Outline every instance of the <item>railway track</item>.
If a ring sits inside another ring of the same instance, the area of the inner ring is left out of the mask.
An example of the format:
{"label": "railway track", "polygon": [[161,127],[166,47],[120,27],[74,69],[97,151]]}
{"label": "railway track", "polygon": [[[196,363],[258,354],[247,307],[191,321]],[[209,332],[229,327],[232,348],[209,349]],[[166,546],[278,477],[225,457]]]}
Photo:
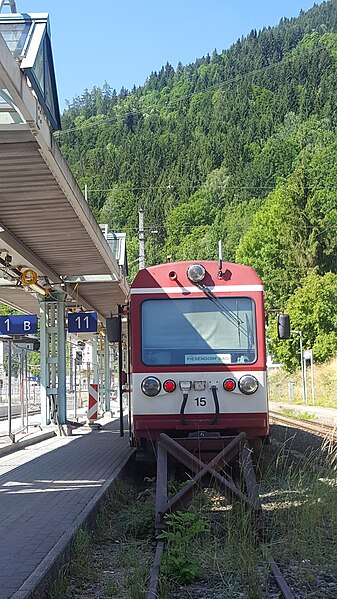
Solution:
{"label": "railway track", "polygon": [[[206,475],[211,475],[211,481],[208,485],[214,486],[221,490],[228,503],[234,505],[235,501],[240,501],[252,515],[252,527],[255,531],[257,539],[264,545],[265,528],[265,521],[251,455],[245,433],[241,433],[234,437],[229,444],[210,461],[204,462],[184,448],[177,440],[173,439],[162,433],[157,443],[157,476],[155,508],[155,529],[157,537],[155,556],[151,574],[149,588],[145,599],[157,599],[160,595],[160,563],[164,548],[163,533],[166,529],[165,517],[183,506],[186,507],[190,502],[202,478]],[[168,500],[167,474],[168,453],[186,467],[192,470],[193,476],[175,495]],[[286,599],[296,599],[288,585],[277,564],[267,550],[266,553],[269,566],[282,597]],[[223,465],[230,462],[234,457],[238,457],[246,489],[243,493],[230,477],[225,477],[221,474]]]}
{"label": "railway track", "polygon": [[337,443],[337,426],[329,425],[325,423],[318,422],[314,422],[299,418],[295,418],[287,417],[277,412],[269,411],[270,420],[276,424],[280,424],[284,426],[292,427],[307,432],[312,433],[321,437],[326,438],[335,443]]}
{"label": "railway track", "polygon": [[[19,418],[21,415],[21,408],[19,405],[18,407],[14,407],[14,409],[12,409],[12,418]],[[38,408],[33,409],[29,409],[28,415],[32,415],[37,414],[40,412],[40,406],[36,407]],[[0,413],[0,422],[8,420],[8,414],[2,413]]]}
{"label": "railway track", "polygon": [[[297,478],[287,465],[280,460],[279,464],[273,459],[274,468],[266,470],[266,483],[261,491],[261,501],[263,513],[263,531],[267,534],[258,542],[258,534],[251,534],[247,521],[247,514],[252,513],[248,504],[248,511],[237,509],[240,502],[236,501],[234,510],[228,509],[229,502],[219,489],[213,497],[208,491],[190,512],[209,524],[202,539],[195,537],[188,545],[188,566],[193,558],[201,567],[201,577],[186,583],[168,582],[165,566],[167,556],[175,554],[171,547],[163,554],[163,539],[158,539],[155,555],[153,551],[153,514],[150,506],[154,500],[154,470],[149,471],[145,464],[134,464],[127,477],[127,484],[135,486],[133,492],[122,486],[115,496],[111,498],[107,507],[106,524],[92,549],[88,560],[92,567],[86,578],[81,574],[72,574],[69,584],[73,599],[81,599],[85,595],[94,599],[103,596],[144,597],[144,589],[148,592],[147,599],[158,599],[162,581],[169,599],[187,599],[191,597],[201,597],[205,599],[218,599],[222,597],[241,598],[252,583],[258,585],[260,594],[271,599],[304,599],[308,597],[337,597],[337,579],[322,564],[321,557],[316,561],[306,551],[306,542],[300,551],[298,560],[289,549],[302,529],[306,534],[308,513],[306,508],[309,494],[313,499],[308,501],[315,513],[321,514],[314,485],[307,484],[302,475]],[[162,490],[160,500],[156,502],[156,511],[163,513],[167,507],[171,509],[179,502],[179,512],[189,504],[189,492],[198,486],[194,481],[205,475],[205,482],[200,486],[207,486],[206,465],[190,457],[196,470],[191,477],[178,477],[176,489],[180,497],[172,496],[174,490],[172,485],[167,505],[165,489]],[[327,555],[333,552],[333,536],[324,536],[327,523],[314,518],[316,530],[310,531],[311,539],[317,535],[325,539]],[[248,501],[257,501],[257,489],[247,470],[246,475],[250,481]],[[248,554],[251,560],[250,583],[245,579]],[[221,471],[215,471],[212,478],[220,482]],[[293,510],[293,498],[295,494],[298,501],[297,509]],[[132,577],[128,578],[129,564],[132,564]],[[162,459],[159,468],[162,482],[163,466]],[[186,492],[180,484],[187,480]],[[161,579],[159,570],[164,564],[164,571]],[[257,521],[254,516],[251,521],[252,528]],[[135,573],[133,564],[138,564],[139,570]],[[217,468],[214,463],[207,468]],[[151,582],[147,581],[151,571]],[[320,493],[324,485],[319,485]],[[327,584],[330,590],[326,595]],[[149,481],[144,485],[145,477]],[[309,538],[308,547],[312,544]]]}

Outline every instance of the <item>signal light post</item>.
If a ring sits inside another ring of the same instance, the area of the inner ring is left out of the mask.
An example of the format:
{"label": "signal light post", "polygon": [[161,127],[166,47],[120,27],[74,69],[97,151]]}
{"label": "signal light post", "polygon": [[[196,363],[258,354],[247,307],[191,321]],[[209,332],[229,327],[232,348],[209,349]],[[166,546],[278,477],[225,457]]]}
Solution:
{"label": "signal light post", "polygon": [[300,351],[301,366],[302,380],[302,394],[304,403],[306,404],[308,403],[307,392],[306,380],[305,373],[305,367],[303,353],[302,331],[290,330],[291,334],[295,334],[299,335]]}

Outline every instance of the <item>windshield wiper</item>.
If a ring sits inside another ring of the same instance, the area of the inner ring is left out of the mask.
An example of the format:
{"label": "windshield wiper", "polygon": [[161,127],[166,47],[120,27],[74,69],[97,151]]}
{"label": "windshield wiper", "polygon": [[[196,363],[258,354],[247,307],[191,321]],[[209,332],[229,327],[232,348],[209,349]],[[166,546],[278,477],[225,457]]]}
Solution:
{"label": "windshield wiper", "polygon": [[[239,318],[234,312],[221,303],[218,297],[214,295],[210,289],[200,283],[196,285],[205,293],[205,294],[217,307],[237,328],[239,333],[242,330],[241,327],[245,322]],[[242,331],[247,335],[247,331]]]}

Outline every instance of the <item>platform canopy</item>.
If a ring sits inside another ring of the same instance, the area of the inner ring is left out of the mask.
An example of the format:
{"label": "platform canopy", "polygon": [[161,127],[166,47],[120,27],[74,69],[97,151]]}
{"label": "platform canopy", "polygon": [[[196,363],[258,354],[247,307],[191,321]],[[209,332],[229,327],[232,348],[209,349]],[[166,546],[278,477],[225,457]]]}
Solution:
{"label": "platform canopy", "polygon": [[38,98],[40,104],[47,116],[53,130],[61,129],[59,106],[51,44],[51,37],[48,14],[25,14],[0,14],[0,31],[9,49],[25,74]]}
{"label": "platform canopy", "polygon": [[[124,304],[129,288],[126,278],[127,270],[125,243],[125,235],[108,233],[106,227],[100,228],[61,153],[52,132],[59,127],[58,105],[47,15],[0,14],[0,101],[0,300],[25,312],[37,312],[38,298],[54,290],[66,290],[68,306],[97,311],[102,319],[117,312],[117,304]],[[27,271],[34,271],[38,277],[35,283],[30,275]]]}

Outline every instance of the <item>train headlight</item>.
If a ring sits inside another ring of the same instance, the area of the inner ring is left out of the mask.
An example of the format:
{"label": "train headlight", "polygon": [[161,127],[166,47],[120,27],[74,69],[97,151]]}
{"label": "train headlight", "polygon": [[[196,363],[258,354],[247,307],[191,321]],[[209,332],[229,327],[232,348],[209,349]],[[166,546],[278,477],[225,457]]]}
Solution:
{"label": "train headlight", "polygon": [[194,283],[196,283],[200,282],[205,278],[206,272],[205,268],[201,265],[199,264],[195,264],[188,267],[187,272],[187,276],[190,281]]}
{"label": "train headlight", "polygon": [[156,377],[150,376],[144,379],[141,384],[141,388],[144,394],[150,397],[151,397],[157,396],[161,389],[161,385],[160,381]]}
{"label": "train headlight", "polygon": [[252,375],[245,375],[240,378],[238,383],[240,391],[246,395],[250,395],[256,392],[258,388],[259,384],[257,379]]}

